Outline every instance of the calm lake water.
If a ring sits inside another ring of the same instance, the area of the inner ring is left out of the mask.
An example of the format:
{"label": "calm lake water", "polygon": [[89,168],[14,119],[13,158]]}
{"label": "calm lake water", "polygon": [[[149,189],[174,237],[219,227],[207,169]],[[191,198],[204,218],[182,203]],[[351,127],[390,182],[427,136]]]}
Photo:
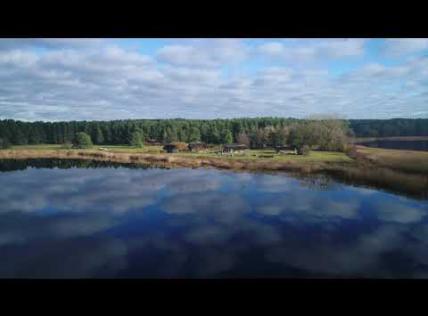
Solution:
{"label": "calm lake water", "polygon": [[377,141],[363,142],[362,141],[361,145],[378,148],[394,149],[409,150],[428,151],[428,141],[424,140],[411,141],[405,140],[407,141],[399,140],[375,140]]}
{"label": "calm lake water", "polygon": [[[428,201],[411,199],[372,189],[345,185],[323,178],[308,180],[299,180],[283,174],[239,173],[209,169],[155,169],[111,167],[107,164],[85,163],[86,168],[77,167],[66,169],[42,167],[50,164],[23,162],[17,163],[0,162],[0,231],[0,277],[50,278],[135,277],[163,278],[178,277],[209,278],[236,277],[329,277],[428,278]],[[27,167],[34,164],[40,168]]]}

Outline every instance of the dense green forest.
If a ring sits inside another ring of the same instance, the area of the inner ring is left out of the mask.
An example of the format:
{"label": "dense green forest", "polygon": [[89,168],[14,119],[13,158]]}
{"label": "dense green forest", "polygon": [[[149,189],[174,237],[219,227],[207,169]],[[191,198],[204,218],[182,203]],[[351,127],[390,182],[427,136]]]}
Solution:
{"label": "dense green forest", "polygon": [[350,126],[354,132],[356,137],[382,137],[405,136],[428,136],[428,119],[390,119],[388,120],[349,120]]}
{"label": "dense green forest", "polygon": [[[262,118],[221,119],[209,120],[169,119],[161,120],[151,120],[147,119],[137,120],[91,121],[49,122],[24,122],[12,120],[0,120],[0,138],[3,142],[7,142],[15,145],[47,143],[54,144],[71,143],[78,132],[84,132],[90,135],[93,143],[98,144],[129,144],[135,141],[135,131],[141,132],[145,140],[151,139],[163,143],[177,141],[189,142],[200,141],[215,144],[229,143],[239,141],[256,143],[262,141],[268,133],[275,141],[275,137],[280,137],[281,133],[275,134],[271,131],[280,131],[288,127],[304,123],[308,121],[289,118],[262,117]],[[344,122],[356,137],[414,136],[428,136],[428,119],[391,119],[387,120],[349,120]]]}

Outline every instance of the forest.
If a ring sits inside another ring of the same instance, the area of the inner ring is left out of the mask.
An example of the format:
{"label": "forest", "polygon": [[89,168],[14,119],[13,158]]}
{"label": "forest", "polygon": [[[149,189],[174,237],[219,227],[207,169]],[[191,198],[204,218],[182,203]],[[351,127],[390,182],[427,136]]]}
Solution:
{"label": "forest", "polygon": [[[89,135],[94,144],[131,144],[137,132],[144,139],[164,143],[177,141],[184,142],[203,142],[213,144],[224,144],[236,142],[246,143],[256,148],[263,143],[269,143],[273,145],[280,145],[298,129],[304,134],[304,128],[314,130],[313,120],[307,120],[289,118],[263,117],[259,118],[219,119],[207,120],[175,119],[156,119],[97,121],[43,122],[25,122],[8,119],[0,121],[0,146],[34,144],[63,144],[72,143],[77,133],[83,132]],[[340,121],[346,130],[347,136],[366,137],[411,136],[428,136],[428,119],[389,119],[387,120],[344,120]],[[293,138],[295,142],[303,134],[299,132],[299,136]]]}

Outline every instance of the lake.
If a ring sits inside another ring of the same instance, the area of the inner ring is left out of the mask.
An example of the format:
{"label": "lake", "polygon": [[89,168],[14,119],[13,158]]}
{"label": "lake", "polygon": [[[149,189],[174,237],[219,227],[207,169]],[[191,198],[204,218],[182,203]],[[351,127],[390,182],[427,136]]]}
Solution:
{"label": "lake", "polygon": [[234,172],[211,169],[161,169],[92,162],[38,160],[34,161],[0,161],[0,278],[182,278],[275,277],[301,278],[428,278],[428,201],[413,199],[373,189],[342,184],[325,177],[299,179],[283,174]]}
{"label": "lake", "polygon": [[367,141],[358,143],[360,144],[369,147],[381,148],[390,149],[411,150],[424,151],[428,151],[428,141],[426,140],[375,140],[371,141]]}

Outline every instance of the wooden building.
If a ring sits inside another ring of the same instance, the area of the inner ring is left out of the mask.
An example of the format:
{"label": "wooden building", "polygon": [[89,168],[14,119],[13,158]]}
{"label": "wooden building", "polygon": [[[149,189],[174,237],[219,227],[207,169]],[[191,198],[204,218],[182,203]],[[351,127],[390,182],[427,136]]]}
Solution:
{"label": "wooden building", "polygon": [[190,143],[188,146],[189,151],[194,152],[205,150],[209,147],[204,143],[200,142],[196,142],[194,143]]}
{"label": "wooden building", "polygon": [[172,144],[166,144],[165,146],[164,144],[163,150],[169,153],[174,153],[178,152],[178,149],[176,145]]}
{"label": "wooden building", "polygon": [[232,154],[236,152],[240,152],[249,148],[246,145],[242,144],[229,144],[227,145],[223,145],[222,152],[223,153],[232,153]]}

